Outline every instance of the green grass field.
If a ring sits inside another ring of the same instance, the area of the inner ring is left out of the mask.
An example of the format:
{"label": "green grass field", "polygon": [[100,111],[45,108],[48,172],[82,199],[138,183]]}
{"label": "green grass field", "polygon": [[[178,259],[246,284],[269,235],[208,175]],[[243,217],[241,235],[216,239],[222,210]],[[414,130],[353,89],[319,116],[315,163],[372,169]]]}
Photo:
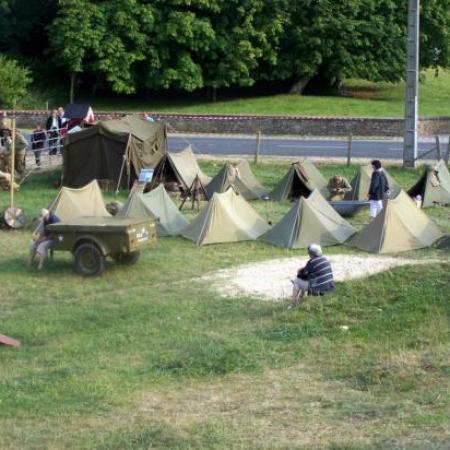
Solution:
{"label": "green grass field", "polygon": [[[213,103],[197,100],[183,100],[182,95],[180,100],[164,101],[158,100],[154,101],[128,98],[114,99],[95,98],[89,100],[93,106],[94,110],[139,111],[222,114],[253,114],[286,115],[337,116],[390,117],[402,117],[404,113],[404,83],[374,83],[357,80],[347,80],[344,85],[344,95],[331,97],[321,96],[310,96],[278,95],[232,99]],[[424,116],[441,116],[450,115],[450,71],[439,70],[439,76],[435,77],[434,70],[428,70],[423,73],[419,96],[420,106],[420,114]]]}
{"label": "green grass field", "polygon": [[[198,247],[181,238],[162,238],[144,252],[136,267],[126,268],[110,263],[102,278],[82,279],[73,272],[70,254],[58,253],[41,274],[27,266],[26,257],[31,231],[17,232],[0,231],[0,332],[22,340],[20,349],[0,347],[0,449],[249,449],[445,449],[450,445],[448,422],[450,411],[450,276],[447,252],[429,249],[406,253],[405,257],[441,260],[430,265],[398,268],[367,279],[338,284],[336,291],[328,296],[310,298],[296,311],[286,311],[286,305],[249,298],[223,299],[198,277],[208,272],[248,262],[304,255],[304,251],[289,251],[254,242]],[[59,173],[45,173],[29,177],[15,198],[30,219],[58,193],[51,185]],[[273,187],[288,167],[288,163],[261,163],[253,172],[268,187]],[[266,218],[276,222],[290,207],[289,203],[254,202],[255,207]],[[420,169],[407,171],[395,166],[387,169],[406,188],[419,176]],[[450,207],[426,210],[445,232],[450,232]],[[339,172],[351,178],[357,167],[317,165],[326,177]],[[205,161],[200,164],[207,174],[215,174],[221,166],[221,161]],[[340,246],[327,249],[327,253],[365,254]],[[9,195],[0,192],[0,205],[7,206]],[[362,214],[353,220],[360,225],[367,218]],[[342,323],[351,327],[346,333],[339,329]]]}

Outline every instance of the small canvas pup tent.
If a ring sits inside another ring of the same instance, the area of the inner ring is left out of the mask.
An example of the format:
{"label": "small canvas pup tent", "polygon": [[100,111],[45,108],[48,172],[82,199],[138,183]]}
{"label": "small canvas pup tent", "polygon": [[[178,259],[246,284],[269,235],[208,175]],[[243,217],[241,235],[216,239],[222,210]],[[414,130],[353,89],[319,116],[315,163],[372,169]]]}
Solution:
{"label": "small canvas pup tent", "polygon": [[260,237],[261,241],[274,245],[291,249],[306,248],[312,243],[316,243],[322,246],[328,246],[340,244],[344,242],[357,231],[343,219],[329,204],[323,197],[318,190],[314,190],[308,198],[302,197],[294,203],[292,207],[284,217],[271,229],[266,233]]}
{"label": "small canvas pup tent", "polygon": [[70,187],[80,187],[94,179],[108,180],[115,188],[121,176],[121,185],[130,187],[143,168],[154,168],[166,152],[167,144],[165,125],[159,123],[150,123],[134,115],[115,120],[100,121],[93,126],[66,136],[63,151],[63,185]]}
{"label": "small canvas pup tent", "polygon": [[443,236],[435,243],[435,247],[439,249],[446,250],[450,250],[450,234],[448,234]]}
{"label": "small canvas pup tent", "polygon": [[323,196],[328,197],[327,181],[314,165],[310,162],[306,160],[292,164],[289,170],[270,194],[269,197],[275,201],[281,201],[300,198],[301,196],[308,197],[313,190],[317,189]]}
{"label": "small canvas pup tent", "polygon": [[423,208],[433,206],[437,204],[450,204],[450,174],[444,161],[440,160],[435,166],[427,166],[418,182],[408,190],[408,194],[412,197],[421,196]]}
{"label": "small canvas pup tent", "polygon": [[138,192],[131,193],[123,208],[118,212],[117,217],[150,217],[156,220],[157,232],[159,236],[179,235],[189,224],[188,220],[182,215],[165,190],[163,184],[146,194]]}
{"label": "small canvas pup tent", "polygon": [[170,183],[176,183],[178,188],[185,192],[190,189],[197,175],[204,187],[210,182],[211,178],[204,174],[199,166],[196,158],[191,146],[187,146],[182,152],[167,152],[165,156],[161,159],[155,168],[153,177],[150,186],[150,190],[162,183],[166,185]]}
{"label": "small canvas pup tent", "polygon": [[243,197],[230,188],[224,193],[215,193],[209,201],[207,205],[181,235],[199,245],[230,242],[235,242],[256,239],[268,230],[269,226],[265,220],[260,217],[257,213]]}
{"label": "small canvas pup tent", "polygon": [[[351,181],[352,190],[345,195],[345,200],[363,200],[367,199],[367,197],[371,181],[371,177],[373,172],[373,169],[371,165],[364,165],[366,166],[361,166],[356,176]],[[385,169],[383,169],[389,184],[390,195],[388,196],[391,198],[395,198],[401,190],[400,186]]]}
{"label": "small canvas pup tent", "polygon": [[247,160],[243,160],[236,165],[230,163],[226,163],[215,177],[210,182],[206,188],[208,198],[211,198],[214,193],[223,193],[231,186],[247,200],[253,200],[262,198],[268,195],[268,190],[263,187],[257,180],[252,172],[249,164]]}
{"label": "small canvas pup tent", "polygon": [[106,208],[101,191],[96,180],[93,181],[81,188],[74,188],[62,187],[60,191],[48,209],[55,214],[64,222],[80,217],[95,217],[110,216]]}
{"label": "small canvas pup tent", "polygon": [[367,225],[356,235],[346,242],[349,245],[367,251],[377,253],[391,253],[400,252],[423,248],[431,246],[442,234],[436,225],[429,219],[425,213],[418,208],[413,200],[402,190],[395,199],[389,199],[385,200],[383,210]]}

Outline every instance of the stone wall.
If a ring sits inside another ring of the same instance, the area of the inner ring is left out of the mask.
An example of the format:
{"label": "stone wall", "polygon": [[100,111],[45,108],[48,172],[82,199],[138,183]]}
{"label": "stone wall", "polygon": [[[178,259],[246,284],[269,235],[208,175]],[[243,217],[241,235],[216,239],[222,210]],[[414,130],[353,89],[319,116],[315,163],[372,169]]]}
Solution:
{"label": "stone wall", "polygon": [[[261,131],[265,135],[333,136],[347,136],[351,133],[356,137],[403,137],[403,119],[395,118],[356,118],[281,116],[207,115],[171,114],[149,113],[154,117],[167,123],[169,132],[176,133],[228,133],[251,134]],[[450,135],[450,117],[433,117],[431,118],[421,118],[419,124],[419,136]],[[17,123],[18,128],[32,128],[37,122],[44,123],[49,112],[42,110],[16,111]],[[126,113],[102,112],[96,112],[96,117],[100,119],[114,118],[126,115]],[[11,116],[11,111],[6,111],[7,116]]]}

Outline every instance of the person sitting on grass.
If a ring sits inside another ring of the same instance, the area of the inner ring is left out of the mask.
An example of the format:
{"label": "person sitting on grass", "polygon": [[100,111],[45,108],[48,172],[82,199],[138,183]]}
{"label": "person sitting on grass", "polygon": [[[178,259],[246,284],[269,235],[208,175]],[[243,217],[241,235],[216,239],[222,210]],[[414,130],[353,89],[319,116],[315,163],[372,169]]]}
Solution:
{"label": "person sitting on grass", "polygon": [[305,296],[309,294],[314,295],[322,295],[327,292],[331,291],[335,288],[333,274],[331,266],[327,258],[323,256],[321,246],[317,244],[312,244],[308,246],[308,254],[310,258],[305,266],[298,270],[296,279],[293,280],[292,302],[288,309],[294,308],[299,305]]}
{"label": "person sitting on grass", "polygon": [[46,226],[52,224],[60,222],[60,218],[46,209],[42,209],[41,214],[41,222],[38,228],[39,232],[39,236],[30,244],[29,264],[32,265],[35,257],[38,263],[37,267],[40,271],[43,267],[44,261],[48,254],[48,252],[52,247],[54,240],[53,234],[46,229]]}

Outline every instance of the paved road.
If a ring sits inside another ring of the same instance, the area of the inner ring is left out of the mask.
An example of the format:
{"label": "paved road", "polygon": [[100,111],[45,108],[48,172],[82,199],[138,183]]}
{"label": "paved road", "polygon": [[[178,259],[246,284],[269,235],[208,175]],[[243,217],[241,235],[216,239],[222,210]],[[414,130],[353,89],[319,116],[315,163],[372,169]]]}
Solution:
{"label": "paved road", "polygon": [[[277,137],[267,137],[261,139],[260,156],[313,157],[327,157],[334,158],[347,156],[348,140],[301,139]],[[213,155],[254,155],[257,140],[253,137],[214,136],[210,135],[199,136],[187,135],[170,135],[168,139],[169,151],[180,151],[190,144],[194,145],[195,153]],[[403,144],[401,140],[358,140],[354,139],[352,147],[352,157],[369,159],[374,158],[385,159],[402,159]],[[426,159],[436,159],[435,144],[431,139],[419,143],[419,155],[423,155],[432,150],[432,152],[426,155]],[[50,160],[47,153],[44,149],[42,153],[42,165],[56,165],[60,163],[60,157],[54,157]],[[33,152],[29,149],[27,161],[30,168],[34,163]],[[442,140],[441,151],[443,156],[447,148],[447,140]]]}
{"label": "paved road", "polygon": [[[261,140],[260,155],[281,156],[346,157],[348,145],[346,140],[293,139],[271,137]],[[251,137],[199,136],[180,136],[170,135],[169,140],[169,149],[173,151],[183,150],[189,143],[193,145],[197,153],[203,154],[222,155],[232,154],[237,155],[254,155],[256,145],[255,138]],[[354,140],[352,147],[352,157],[359,158],[402,159],[403,142],[399,140]],[[423,155],[435,147],[435,142],[419,142],[419,155]],[[426,157],[430,159],[435,158],[435,150]],[[441,144],[441,151],[443,155],[446,150],[446,145]]]}

